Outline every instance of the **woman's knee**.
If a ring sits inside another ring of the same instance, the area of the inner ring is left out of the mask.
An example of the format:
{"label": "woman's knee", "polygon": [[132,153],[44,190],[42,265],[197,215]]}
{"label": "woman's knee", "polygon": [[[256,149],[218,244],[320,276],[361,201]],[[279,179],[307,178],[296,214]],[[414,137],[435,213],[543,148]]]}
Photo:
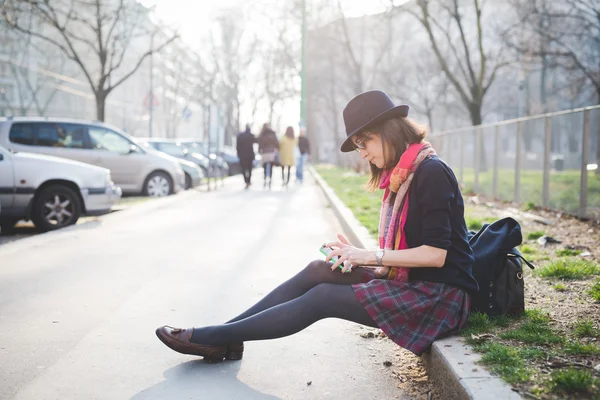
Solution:
{"label": "woman's knee", "polygon": [[322,260],[314,260],[307,264],[307,265],[301,272],[301,274],[305,280],[311,283],[311,286],[319,283],[324,281],[326,277],[326,272],[329,271],[328,263]]}

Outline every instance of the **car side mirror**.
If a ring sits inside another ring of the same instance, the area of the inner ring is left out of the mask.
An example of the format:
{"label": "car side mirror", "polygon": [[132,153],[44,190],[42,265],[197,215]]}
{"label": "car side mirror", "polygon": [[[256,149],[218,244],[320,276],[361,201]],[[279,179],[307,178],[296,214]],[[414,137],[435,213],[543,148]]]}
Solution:
{"label": "car side mirror", "polygon": [[3,154],[0,153],[0,161],[2,161],[4,157]]}
{"label": "car side mirror", "polygon": [[131,143],[128,154],[134,153],[138,151],[138,147],[136,145],[132,144]]}

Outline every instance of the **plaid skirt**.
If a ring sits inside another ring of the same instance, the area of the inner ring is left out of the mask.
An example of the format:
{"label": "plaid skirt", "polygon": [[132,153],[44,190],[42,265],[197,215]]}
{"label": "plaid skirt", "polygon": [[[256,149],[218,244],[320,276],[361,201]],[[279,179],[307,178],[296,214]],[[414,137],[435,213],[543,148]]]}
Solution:
{"label": "plaid skirt", "polygon": [[417,355],[422,355],[437,338],[456,332],[465,325],[468,319],[470,307],[470,297],[464,290],[443,283],[423,281],[410,281],[404,282],[374,278],[374,270],[365,268],[361,271],[365,275],[364,283],[353,284],[352,287],[359,301],[378,326],[395,343]]}

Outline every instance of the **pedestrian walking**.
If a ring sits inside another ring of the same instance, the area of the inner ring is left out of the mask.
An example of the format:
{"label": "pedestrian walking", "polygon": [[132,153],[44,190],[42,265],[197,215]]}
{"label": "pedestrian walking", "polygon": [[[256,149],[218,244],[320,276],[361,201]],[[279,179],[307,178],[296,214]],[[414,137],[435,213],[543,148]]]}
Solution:
{"label": "pedestrian walking", "polygon": [[[436,338],[455,332],[467,322],[470,306],[470,295],[479,289],[471,271],[473,252],[468,243],[463,200],[458,183],[451,168],[437,156],[432,146],[424,140],[426,129],[408,118],[409,106],[396,106],[383,91],[370,91],[358,95],[349,102],[343,112],[347,138],[341,146],[341,152],[359,151],[361,157],[370,163],[369,189],[384,191],[380,216],[378,249],[362,249],[352,245],[342,235],[326,245],[333,249],[326,259],[311,262],[297,274],[282,284],[242,314],[221,325],[192,328],[159,327],[155,333],[165,345],[181,353],[202,356],[209,361],[242,358],[244,341],[272,339],[294,334],[321,319],[334,317],[381,329],[394,342],[418,355],[422,354]],[[336,262],[328,262],[335,256]]]}
{"label": "pedestrian walking", "polygon": [[[288,126],[286,130],[285,134],[281,139],[279,143],[279,153],[281,168],[282,182],[283,186],[287,186],[289,183],[291,171],[291,167],[295,165],[295,158],[294,153],[297,143],[293,127]],[[284,174],[287,169],[287,176]]]}
{"label": "pedestrian walking", "polygon": [[256,140],[255,136],[251,132],[250,125],[246,123],[246,127],[244,131],[238,134],[236,143],[237,153],[240,162],[241,170],[245,184],[245,189],[250,188],[252,175],[253,164],[254,158],[255,160],[254,144]]}
{"label": "pedestrian walking", "polygon": [[277,155],[279,146],[279,142],[274,131],[270,129],[269,123],[265,123],[258,137],[259,153],[261,155],[264,172],[264,187],[268,186],[270,189],[271,185],[273,168]]}
{"label": "pedestrian walking", "polygon": [[306,131],[302,128],[299,133],[298,142],[298,146],[299,154],[297,159],[296,170],[296,178],[299,183],[303,183],[304,172],[304,168],[306,164],[310,157],[310,144],[308,139],[306,136]]}

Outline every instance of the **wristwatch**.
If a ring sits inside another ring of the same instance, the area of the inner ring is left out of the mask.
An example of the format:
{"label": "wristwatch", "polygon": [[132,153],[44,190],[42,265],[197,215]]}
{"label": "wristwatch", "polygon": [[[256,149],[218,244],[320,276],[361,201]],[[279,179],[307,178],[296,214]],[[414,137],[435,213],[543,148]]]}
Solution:
{"label": "wristwatch", "polygon": [[384,249],[378,249],[375,253],[377,265],[380,266],[384,265],[383,264],[383,259],[382,261],[385,252]]}

